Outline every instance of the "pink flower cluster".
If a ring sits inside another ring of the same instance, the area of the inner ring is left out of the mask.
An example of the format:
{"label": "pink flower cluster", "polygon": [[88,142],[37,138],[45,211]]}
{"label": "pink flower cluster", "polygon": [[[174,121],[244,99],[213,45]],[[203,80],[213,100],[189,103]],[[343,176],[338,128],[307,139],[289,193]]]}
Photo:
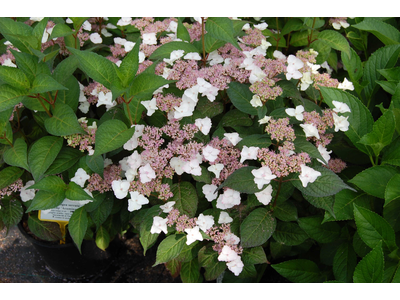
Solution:
{"label": "pink flower cluster", "polygon": [[21,189],[24,185],[21,179],[18,179],[13,183],[6,187],[0,190],[0,199],[4,198],[4,197],[12,195],[13,193],[20,192]]}
{"label": "pink flower cluster", "polygon": [[97,130],[97,127],[90,127],[87,125],[87,121],[84,121],[80,122],[81,127],[88,133],[86,134],[79,134],[79,133],[63,137],[68,140],[67,141],[68,145],[74,148],[78,147],[79,145],[79,150],[83,152],[87,150],[90,154],[93,150],[93,146],[95,142],[95,134]]}
{"label": "pink flower cluster", "polygon": [[104,193],[111,190],[112,182],[115,180],[119,180],[121,179],[121,175],[122,170],[120,165],[119,165],[112,164],[104,168],[103,174],[103,178],[98,174],[97,173],[93,173],[88,180],[88,184],[87,188],[90,192],[97,191],[101,193]]}

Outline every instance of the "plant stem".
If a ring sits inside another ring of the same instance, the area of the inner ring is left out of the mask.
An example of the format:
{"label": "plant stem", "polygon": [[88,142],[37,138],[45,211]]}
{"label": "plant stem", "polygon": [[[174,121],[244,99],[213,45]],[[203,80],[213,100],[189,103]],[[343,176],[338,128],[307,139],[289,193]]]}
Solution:
{"label": "plant stem", "polygon": [[316,19],[316,17],[313,18],[313,23],[311,32],[308,38],[308,46],[306,47],[310,47],[311,42],[312,40],[313,30],[315,25]]}
{"label": "plant stem", "polygon": [[44,104],[40,98],[40,97],[39,93],[36,98],[37,100],[38,98],[38,100],[46,112],[49,116],[49,117],[53,117],[52,116],[50,112]]}
{"label": "plant stem", "polygon": [[205,24],[204,20],[205,21],[204,17],[201,18],[202,22],[202,40],[203,56],[203,63],[204,67],[206,65],[206,61],[205,46]]}
{"label": "plant stem", "polygon": [[127,112],[129,117],[129,120],[132,127],[134,124],[131,114],[130,108],[129,105],[131,101],[134,98],[132,98],[127,101],[126,102],[124,97],[121,97],[123,101],[126,105]]}

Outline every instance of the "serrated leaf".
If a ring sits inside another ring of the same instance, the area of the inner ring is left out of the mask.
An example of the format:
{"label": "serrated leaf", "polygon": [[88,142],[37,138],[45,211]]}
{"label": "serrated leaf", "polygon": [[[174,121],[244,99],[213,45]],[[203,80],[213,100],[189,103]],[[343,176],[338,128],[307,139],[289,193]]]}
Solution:
{"label": "serrated leaf", "polygon": [[71,167],[85,154],[80,151],[76,149],[69,147],[63,147],[58,154],[54,161],[47,170],[46,169],[45,175],[49,175],[58,174],[63,172],[71,168]]}
{"label": "serrated leaf", "polygon": [[397,172],[395,168],[388,166],[374,166],[369,168],[362,171],[352,178],[349,182],[355,185],[365,192],[376,197],[383,199],[385,198],[385,190],[388,182]]}
{"label": "serrated leaf", "polygon": [[258,247],[244,249],[241,256],[244,264],[259,264],[268,263],[268,261],[264,250],[262,246],[258,246]]}
{"label": "serrated leaf", "polygon": [[55,38],[68,36],[73,34],[74,33],[71,28],[67,25],[62,23],[59,23],[54,26],[50,36],[47,40],[51,40]]}
{"label": "serrated leaf", "polygon": [[36,141],[31,147],[28,154],[28,164],[31,171],[33,177],[36,182],[40,180],[45,172],[53,162],[56,158],[62,147],[63,142],[63,138],[59,137],[49,136],[45,136]]}
{"label": "serrated leaf", "polygon": [[37,216],[33,215],[29,215],[31,216],[28,219],[28,226],[30,230],[34,235],[43,240],[48,241],[58,241],[62,239],[62,236],[59,224],[58,224],[54,222],[48,222],[39,220]]}
{"label": "serrated leaf", "polygon": [[43,190],[39,190],[35,195],[30,206],[29,207],[26,212],[28,212],[38,210],[45,210],[57,207],[58,206],[64,201],[65,197],[65,193],[64,191],[60,192],[52,191],[53,192]]}
{"label": "serrated leaf", "polygon": [[341,51],[347,54],[347,55],[350,59],[351,56],[349,43],[344,36],[343,36],[338,32],[334,30],[324,30],[318,33],[318,40],[322,40],[323,41],[327,44],[334,49]]}
{"label": "serrated leaf", "polygon": [[12,184],[13,183],[23,175],[24,170],[21,169],[13,166],[9,167],[7,167],[1,170],[0,173],[0,189],[2,189]]}
{"label": "serrated leaf", "polygon": [[344,243],[339,246],[333,259],[333,272],[337,281],[351,283],[353,279],[353,275],[357,262],[357,257],[355,251],[350,243]]}
{"label": "serrated leaf", "polygon": [[369,32],[373,34],[386,45],[399,44],[400,42],[400,32],[393,26],[375,18],[366,18],[361,22],[351,26],[364,31]]}
{"label": "serrated leaf", "polygon": [[25,141],[21,138],[19,138],[15,140],[13,147],[10,148],[5,151],[3,155],[4,162],[5,162],[9,165],[24,168],[24,169],[29,171],[29,168],[27,160],[27,145]]}
{"label": "serrated leaf", "polygon": [[38,94],[47,92],[51,91],[64,90],[68,89],[59,83],[49,75],[45,74],[38,74],[33,81],[31,89],[29,91],[30,94]]}
{"label": "serrated leaf", "polygon": [[71,216],[68,226],[68,230],[72,238],[80,253],[81,253],[81,245],[87,229],[88,223],[88,218],[87,213],[84,207],[79,207],[81,208],[76,209]]}
{"label": "serrated leaf", "polygon": [[94,155],[100,155],[117,149],[125,144],[133,135],[135,128],[127,128],[124,122],[116,119],[106,121],[99,126],[96,132],[95,143],[95,151]]}
{"label": "serrated leaf", "polygon": [[1,112],[13,107],[21,102],[27,94],[28,93],[24,91],[13,87],[7,84],[2,84],[4,85],[0,85],[0,112]]}
{"label": "serrated leaf", "polygon": [[400,146],[400,138],[396,138],[384,151],[382,157],[382,165],[387,164],[396,166],[400,166],[400,151],[398,151],[398,150]]}
{"label": "serrated leaf", "polygon": [[397,173],[390,179],[386,187],[385,192],[385,202],[384,206],[388,205],[390,202],[399,198],[400,198],[400,173]]}
{"label": "serrated leaf", "polygon": [[358,264],[355,269],[353,279],[354,283],[381,283],[383,279],[384,269],[384,258],[382,248],[382,242],[379,242]]}
{"label": "serrated leaf", "polygon": [[246,127],[250,126],[253,124],[253,120],[250,118],[248,114],[242,112],[237,109],[233,109],[224,114],[220,122],[220,126],[227,127],[245,126]]}
{"label": "serrated leaf", "polygon": [[42,190],[50,192],[62,193],[67,187],[67,186],[61,178],[57,176],[49,176],[45,177],[28,188],[29,189],[33,189]]}
{"label": "serrated leaf", "polygon": [[98,174],[102,177],[103,177],[104,169],[104,160],[102,156],[101,155],[97,156],[93,156],[87,155],[85,160],[88,167],[94,172]]}
{"label": "serrated leaf", "polygon": [[150,100],[155,90],[165,85],[173,82],[174,81],[167,80],[160,76],[150,73],[143,72],[136,76],[129,89],[127,95],[128,99],[134,98],[132,99]]}
{"label": "serrated leaf", "polygon": [[1,205],[0,216],[3,223],[7,228],[7,232],[12,227],[18,224],[21,220],[23,216],[24,212],[24,210],[20,201],[16,201],[15,199],[8,199],[4,198],[2,199],[1,200]]}
{"label": "serrated leaf", "polygon": [[385,219],[376,213],[364,208],[358,206],[354,204],[354,214],[357,230],[361,238],[369,247],[374,248],[381,242],[385,251],[392,252],[397,249],[395,233],[393,229]]}
{"label": "serrated leaf", "polygon": [[298,219],[298,223],[300,227],[306,232],[309,237],[315,240],[320,243],[329,243],[334,241],[339,238],[341,227],[336,223],[329,223],[321,224],[324,217],[320,216],[313,216],[309,217],[305,217]]}
{"label": "serrated leaf", "polygon": [[270,266],[277,271],[281,275],[291,281],[297,283],[308,283],[321,282],[322,278],[318,266],[312,261],[304,259],[294,259],[296,260],[291,260],[276,264]]}
{"label": "serrated leaf", "polygon": [[227,93],[233,105],[238,109],[243,112],[247,114],[253,115],[257,115],[257,108],[253,107],[250,103],[251,99],[252,101],[253,93],[249,90],[249,86],[247,84],[243,84],[238,82],[233,81],[229,83],[229,88],[227,89]]}
{"label": "serrated leaf", "polygon": [[237,191],[241,193],[253,194],[261,191],[257,186],[254,181],[254,175],[250,172],[258,168],[251,166],[243,167],[236,170],[230,175],[228,177],[219,187],[220,190],[223,187],[228,187]]}
{"label": "serrated leaf", "polygon": [[272,216],[271,212],[266,209],[261,207],[256,209],[249,214],[244,220],[240,226],[240,235],[241,239],[242,247],[247,248],[259,246],[263,244],[271,237],[275,230],[276,226],[276,219]]}
{"label": "serrated leaf", "polygon": [[128,87],[132,81],[133,81],[135,76],[136,76],[139,65],[139,48],[141,43],[141,39],[139,38],[136,42],[134,47],[133,48],[126,56],[122,61],[118,69],[119,74],[121,75],[120,78],[122,82],[122,86],[124,87]]}
{"label": "serrated leaf", "polygon": [[194,217],[197,209],[198,203],[198,198],[196,190],[194,186],[190,182],[185,181],[172,185],[171,190],[174,195],[170,200],[176,202],[174,207],[179,210],[181,214],[184,214],[190,217]]}
{"label": "serrated leaf", "polygon": [[23,71],[17,68],[10,67],[6,66],[0,66],[0,80],[16,88],[28,89],[30,88],[30,84],[29,80]]}
{"label": "serrated leaf", "polygon": [[219,40],[222,40],[232,44],[236,48],[241,51],[241,49],[234,35],[235,33],[233,26],[232,20],[228,18],[224,17],[209,17],[206,22],[205,24],[205,28],[208,34]]}
{"label": "serrated leaf", "polygon": [[192,260],[191,261],[182,263],[181,267],[180,276],[181,279],[183,283],[198,283],[202,282],[202,277],[200,273],[200,269],[198,261],[198,259],[196,258]]}
{"label": "serrated leaf", "polygon": [[186,241],[186,235],[184,234],[175,234],[167,237],[162,241],[158,247],[156,257],[156,261],[154,265],[152,266],[155,266],[159,264],[168,262],[168,261],[177,257],[180,253]]}
{"label": "serrated leaf", "polygon": [[143,248],[143,252],[145,256],[147,249],[154,245],[154,244],[157,240],[159,234],[154,234],[150,233],[151,228],[153,223],[153,220],[154,216],[158,216],[160,212],[160,210],[159,205],[151,207],[144,216],[143,220],[140,224],[140,230],[139,228],[140,237],[140,241]]}
{"label": "serrated leaf", "polygon": [[186,52],[183,54],[191,53],[189,52],[194,52],[198,53],[199,52],[197,48],[193,45],[189,43],[177,41],[173,41],[162,45],[159,47],[151,54],[149,59],[153,60],[157,60],[165,58],[170,58],[170,53],[175,50],[183,50]]}
{"label": "serrated leaf", "polygon": [[308,235],[306,233],[303,229],[301,229],[299,225],[295,223],[285,222],[278,222],[274,234],[273,232],[273,237],[275,241],[284,245],[289,246],[294,246],[302,244],[304,241],[308,239]]}
{"label": "serrated leaf", "polygon": [[297,221],[298,217],[298,214],[296,206],[291,202],[289,201],[285,201],[285,202],[277,204],[274,209],[273,214],[273,216],[284,222]]}
{"label": "serrated leaf", "polygon": [[51,134],[57,136],[66,136],[71,135],[77,133],[83,134],[87,134],[85,130],[81,126],[79,123],[76,115],[70,106],[62,103],[57,103],[53,112],[53,116],[45,120],[44,125],[47,131]]}
{"label": "serrated leaf", "polygon": [[83,188],[74,182],[70,181],[66,190],[66,194],[65,195],[67,199],[72,200],[94,200]]}
{"label": "serrated leaf", "polygon": [[94,224],[95,224],[97,229],[103,224],[111,213],[111,211],[113,207],[114,201],[113,197],[106,197],[100,204],[97,208],[89,212],[89,214]]}

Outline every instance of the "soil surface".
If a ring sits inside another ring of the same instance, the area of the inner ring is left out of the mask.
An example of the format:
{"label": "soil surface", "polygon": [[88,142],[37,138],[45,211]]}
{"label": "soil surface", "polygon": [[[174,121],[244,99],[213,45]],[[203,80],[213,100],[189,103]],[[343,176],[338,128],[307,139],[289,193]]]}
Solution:
{"label": "soil surface", "polygon": [[[46,264],[40,255],[31,243],[22,235],[17,226],[10,228],[8,235],[6,235],[6,229],[0,230],[0,283],[106,283],[181,283],[180,277],[173,278],[170,273],[163,264],[153,267],[156,259],[156,246],[148,249],[145,256],[143,254],[143,249],[137,236],[132,234],[120,239],[120,246],[117,253],[113,258],[109,266],[103,270],[90,277],[77,279],[70,278],[66,278],[56,274],[46,266]],[[270,266],[262,277],[261,282],[279,283],[280,282],[289,282],[273,270]]]}

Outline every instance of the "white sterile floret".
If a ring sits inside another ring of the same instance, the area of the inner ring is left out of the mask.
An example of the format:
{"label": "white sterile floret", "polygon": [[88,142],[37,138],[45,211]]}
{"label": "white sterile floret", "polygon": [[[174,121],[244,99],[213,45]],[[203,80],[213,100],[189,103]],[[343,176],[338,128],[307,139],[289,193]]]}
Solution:
{"label": "white sterile floret", "polygon": [[240,238],[234,234],[230,232],[231,233],[228,233],[224,235],[224,239],[228,244],[232,245],[236,245],[240,242]]}
{"label": "white sterile floret", "polygon": [[143,43],[144,44],[151,45],[155,45],[157,44],[157,40],[156,33],[154,32],[152,33],[144,33],[142,37]]}
{"label": "white sterile floret", "polygon": [[218,257],[218,261],[230,262],[240,258],[238,254],[230,247],[228,245],[224,245],[220,254]]}
{"label": "white sterile floret", "polygon": [[270,116],[267,116],[263,117],[264,118],[258,120],[258,122],[260,125],[265,124],[269,122],[271,118]]}
{"label": "white sterile floret", "polygon": [[130,182],[134,181],[134,180],[138,174],[137,169],[133,169],[129,168],[129,169],[125,171],[125,176],[127,181]]}
{"label": "white sterile floret", "polygon": [[138,145],[138,137],[139,137],[143,134],[144,126],[145,125],[134,125],[131,127],[135,127],[135,132],[131,138],[124,144],[123,148],[126,150],[130,151],[135,149]]}
{"label": "white sterile floret", "polygon": [[273,57],[274,57],[279,60],[285,60],[287,59],[285,55],[280,51],[279,50],[275,50],[273,53]]}
{"label": "white sterile floret", "polygon": [[181,58],[184,54],[184,50],[175,50],[170,53],[170,57],[169,59],[165,58],[163,60],[167,63],[171,65],[173,65],[173,64],[177,59]]}
{"label": "white sterile floret", "polygon": [[287,58],[288,69],[290,67],[295,69],[297,70],[303,67],[304,67],[304,65],[303,61],[298,58],[297,57],[293,55],[289,55]]}
{"label": "white sterile floret", "polygon": [[151,100],[143,101],[141,101],[141,103],[147,110],[147,116],[151,116],[158,108],[156,104],[156,98],[152,98]]}
{"label": "white sterile floret", "polygon": [[333,70],[329,65],[327,62],[328,61],[326,61],[322,63],[321,66],[322,67],[326,69],[328,74],[330,75],[331,74]]}
{"label": "white sterile floret", "polygon": [[84,187],[86,180],[87,180],[91,177],[87,173],[83,168],[78,168],[78,169],[75,173],[74,177],[71,178],[70,181],[74,182],[79,185],[79,186]]}
{"label": "white sterile floret", "polygon": [[351,112],[351,111],[348,105],[345,103],[333,100],[332,103],[332,104],[336,107],[332,110],[337,113],[342,113]]}
{"label": "white sterile floret", "polygon": [[130,184],[128,181],[124,180],[116,180],[112,181],[112,187],[114,194],[116,198],[121,199],[125,198],[127,196],[130,185]]}
{"label": "white sterile floret", "polygon": [[303,129],[304,132],[306,136],[306,138],[311,137],[317,137],[315,138],[320,139],[319,133],[317,127],[315,125],[311,124],[300,124],[300,125]]}
{"label": "white sterile floret", "polygon": [[268,26],[268,24],[264,22],[256,25],[253,26],[256,28],[262,31],[263,30],[265,30]]}
{"label": "white sterile floret", "polygon": [[217,202],[216,207],[220,209],[227,209],[231,208],[236,205],[239,205],[241,200],[239,192],[229,188],[225,190],[223,194],[222,194],[217,198]]}
{"label": "white sterile floret", "polygon": [[171,21],[166,31],[170,31],[176,33],[177,31],[178,23],[174,21]]}
{"label": "white sterile floret", "polygon": [[117,22],[117,26],[126,26],[131,24],[132,20],[132,18],[130,17],[123,17]]}
{"label": "white sterile floret", "polygon": [[242,139],[237,132],[233,133],[224,133],[224,139],[228,140],[229,141],[230,141],[233,146],[237,145]]}
{"label": "white sterile floret", "polygon": [[121,46],[126,45],[124,44],[128,41],[126,39],[118,37],[115,37],[114,39],[114,43],[116,44],[123,45]]}
{"label": "white sterile floret", "polygon": [[290,116],[295,117],[298,121],[302,121],[303,120],[303,116],[304,108],[302,105],[299,105],[295,107],[297,108],[289,108],[285,109],[286,114],[288,114]]}
{"label": "white sterile floret", "polygon": [[30,17],[30,20],[35,22],[39,22],[43,19],[45,18],[43,17]]}
{"label": "white sterile floret", "polygon": [[27,189],[31,186],[36,183],[32,180],[31,180],[27,182],[26,182],[25,186],[22,187],[20,191],[20,197],[23,202],[25,202],[31,200],[35,197],[35,190],[33,189]]}
{"label": "white sterile floret", "polygon": [[160,207],[163,211],[164,213],[168,213],[172,210],[174,205],[177,202],[173,201],[168,201],[170,202],[166,202],[163,206],[162,204]]}
{"label": "white sterile floret", "polygon": [[344,83],[339,83],[337,88],[340,89],[345,90],[349,90],[353,91],[354,89],[353,83],[347,80],[347,78],[345,78],[343,82]]}
{"label": "white sterile floret", "polygon": [[106,26],[106,28],[111,29],[117,29],[117,27],[111,23],[108,23]]}
{"label": "white sterile floret", "polygon": [[187,234],[187,239],[186,244],[189,245],[196,241],[197,240],[202,241],[203,239],[202,235],[199,230],[200,230],[199,226],[196,226],[192,228],[186,228],[185,231]]}
{"label": "white sterile floret", "polygon": [[265,189],[257,193],[255,193],[255,197],[256,196],[258,201],[265,205],[268,205],[270,202],[272,198],[272,192],[273,190],[271,185],[268,185]]}
{"label": "white sterile floret", "polygon": [[239,256],[238,258],[234,260],[229,262],[226,264],[229,270],[236,276],[237,276],[242,272],[244,265]]}
{"label": "white sterile floret", "polygon": [[307,62],[307,64],[306,62],[307,66],[311,68],[311,73],[313,74],[317,74],[319,73],[318,70],[321,66],[321,65],[314,64]]}
{"label": "white sterile floret", "polygon": [[167,218],[164,219],[158,216],[154,216],[156,217],[153,217],[153,223],[151,228],[150,231],[151,234],[158,234],[162,232],[163,232],[166,234],[168,233],[167,224],[166,224],[168,220]]}
{"label": "white sterile floret", "polygon": [[307,89],[313,82],[313,80],[311,78],[311,73],[309,72],[305,72],[302,77],[301,80],[300,90],[303,91],[307,90]]}
{"label": "white sterile floret", "polygon": [[220,150],[216,149],[209,145],[208,145],[202,149],[202,152],[205,159],[211,162],[214,162],[218,157],[218,153],[219,155]]}
{"label": "white sterile floret", "polygon": [[101,34],[106,37],[109,37],[113,35],[109,32],[108,32],[106,28],[102,28],[101,30]]}
{"label": "white sterile floret", "polygon": [[[141,63],[144,62],[145,58],[145,53],[141,51],[139,51],[138,55],[139,57],[139,61],[137,62]],[[159,90],[160,88],[162,92],[162,89],[169,86],[170,85],[165,85],[159,88]],[[156,94],[155,92],[152,94]]]}
{"label": "white sterile floret", "polygon": [[89,37],[92,42],[92,43],[96,44],[100,44],[102,43],[102,39],[100,35],[97,32],[95,33],[90,34],[90,37]]}
{"label": "white sterile floret", "polygon": [[210,202],[216,199],[218,195],[217,186],[215,185],[210,184],[206,184],[202,187],[202,191],[205,196],[207,200],[208,201]]}
{"label": "white sterile floret", "polygon": [[327,149],[323,146],[320,144],[319,144],[317,149],[318,149],[319,152],[326,162],[326,163],[323,161],[319,159],[316,159],[320,162],[325,165],[327,164],[330,159],[330,153],[332,153],[332,149],[331,151],[327,151]]}
{"label": "white sterile floret", "polygon": [[263,166],[263,167],[251,171],[254,177],[254,181],[257,185],[258,189],[261,189],[265,184],[269,184],[272,179],[276,178],[276,175],[272,174],[272,173],[271,169],[267,166]]}
{"label": "white sterile floret", "polygon": [[85,21],[82,25],[82,29],[87,31],[91,31],[92,30],[91,23],[87,21]]}
{"label": "white sterile floret", "polygon": [[10,58],[6,58],[8,59],[5,59],[2,65],[3,66],[13,67],[15,68],[17,67],[12,61]]}
{"label": "white sterile floret", "polygon": [[334,127],[335,132],[338,132],[339,130],[344,132],[348,130],[349,128],[348,115],[347,117],[341,116],[336,115],[338,114],[333,113],[332,116],[333,116],[335,128]]}
{"label": "white sterile floret", "polygon": [[263,103],[258,95],[253,95],[253,96],[250,102],[251,105],[256,108],[257,107],[262,107],[263,105]]}
{"label": "white sterile floret", "polygon": [[130,41],[126,41],[124,45],[124,48],[126,52],[130,52],[132,50],[136,43]]}
{"label": "white sterile floret", "polygon": [[112,92],[108,92],[105,94],[101,90],[98,95],[98,101],[96,105],[96,107],[98,107],[102,105],[105,105],[107,110],[108,110],[118,104],[116,103],[115,99],[113,102],[112,97]]}
{"label": "white sterile floret", "polygon": [[241,153],[241,156],[240,163],[242,163],[246,160],[257,160],[257,156],[259,148],[260,147],[251,147],[243,146]]}
{"label": "white sterile floret", "polygon": [[321,174],[320,172],[313,169],[305,165],[301,165],[301,173],[299,176],[300,181],[301,179],[302,185],[303,187],[307,187],[308,183],[313,183]]}
{"label": "white sterile floret", "polygon": [[198,54],[200,53],[194,52],[189,52],[191,53],[187,53],[183,58],[187,60],[200,60],[202,59],[200,55]]}
{"label": "white sterile floret", "polygon": [[182,168],[186,173],[191,174],[196,176],[200,176],[202,172],[199,163],[200,162],[196,159],[192,159],[184,164]]}
{"label": "white sterile floret", "polygon": [[209,101],[213,102],[218,93],[218,88],[217,88],[213,86],[202,78],[197,78],[197,86],[199,87],[198,90],[199,93],[202,93],[202,96],[206,96],[207,97]]}
{"label": "white sterile floret", "polygon": [[211,128],[212,124],[212,122],[210,118],[208,117],[204,117],[206,118],[199,118],[195,120],[195,124],[204,135],[208,135],[209,132]]}
{"label": "white sterile floret", "polygon": [[136,149],[128,158],[127,156],[126,163],[130,166],[128,167],[136,170],[142,165],[142,161],[141,154],[140,155]]}
{"label": "white sterile floret", "polygon": [[216,178],[219,178],[220,177],[220,173],[224,167],[224,165],[219,163],[220,164],[215,164],[208,167],[207,170],[215,174]]}
{"label": "white sterile floret", "polygon": [[208,54],[207,61],[208,61],[210,66],[217,64],[222,63],[224,60],[222,56],[218,54],[218,50],[215,50]]}
{"label": "white sterile floret", "polygon": [[249,78],[249,82],[252,84],[254,84],[256,82],[261,81],[267,76],[260,67],[256,66],[253,66],[251,70],[251,73]]}
{"label": "white sterile floret", "polygon": [[176,174],[181,175],[184,173],[183,166],[187,163],[178,157],[172,157],[170,161],[170,165],[174,170]]}
{"label": "white sterile floret", "polygon": [[131,197],[132,198],[128,199],[128,211],[132,212],[133,211],[141,209],[142,205],[144,205],[149,203],[149,200],[143,195],[136,191],[132,192],[129,192]]}
{"label": "white sterile floret", "polygon": [[223,211],[221,211],[218,221],[219,224],[224,224],[231,223],[233,220],[229,215],[227,212]]}
{"label": "white sterile floret", "polygon": [[289,80],[293,78],[294,79],[299,79],[304,75],[296,69],[292,68],[294,67],[289,67],[287,68],[286,79]]}
{"label": "white sterile floret", "polygon": [[146,183],[151,181],[151,180],[156,178],[156,176],[155,172],[151,167],[149,163],[146,164],[146,165],[139,168],[140,181],[143,183]]}
{"label": "white sterile floret", "polygon": [[201,213],[198,217],[196,223],[203,232],[205,232],[209,229],[214,225],[214,217],[210,215],[204,215]]}

